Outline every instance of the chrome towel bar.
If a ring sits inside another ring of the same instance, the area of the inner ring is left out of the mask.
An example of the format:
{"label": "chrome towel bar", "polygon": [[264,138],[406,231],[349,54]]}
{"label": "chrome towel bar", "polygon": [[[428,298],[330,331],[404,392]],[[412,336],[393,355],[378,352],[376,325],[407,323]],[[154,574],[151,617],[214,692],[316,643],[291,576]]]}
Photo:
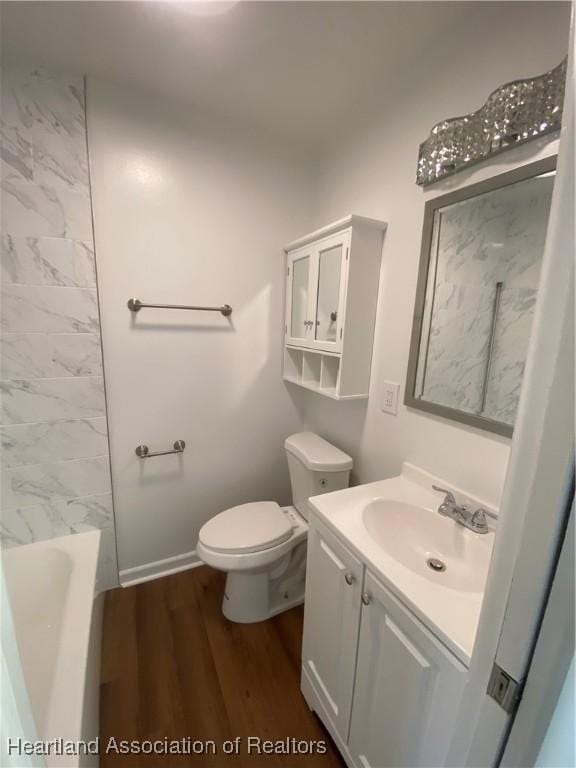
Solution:
{"label": "chrome towel bar", "polygon": [[183,453],[185,448],[185,441],[181,440],[176,440],[173,445],[173,449],[164,451],[150,452],[147,445],[139,445],[135,450],[135,452],[138,457],[143,459],[152,457],[177,453]]}
{"label": "chrome towel bar", "polygon": [[176,309],[177,310],[195,310],[202,311],[219,312],[224,316],[230,316],[232,313],[232,307],[227,304],[216,307],[196,306],[182,305],[145,303],[135,298],[128,299],[127,305],[130,311],[137,312],[144,308]]}

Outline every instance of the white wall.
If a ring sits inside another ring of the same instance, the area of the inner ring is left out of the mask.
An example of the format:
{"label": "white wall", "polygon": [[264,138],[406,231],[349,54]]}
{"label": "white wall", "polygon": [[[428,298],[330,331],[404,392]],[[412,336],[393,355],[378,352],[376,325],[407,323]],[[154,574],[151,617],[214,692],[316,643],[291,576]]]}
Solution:
{"label": "white wall", "polygon": [[516,150],[468,172],[457,175],[425,192],[414,183],[418,148],[436,121],[480,108],[493,88],[515,78],[539,74],[558,64],[567,50],[569,6],[529,4],[514,9],[515,4],[471,3],[469,23],[452,35],[447,31],[446,43],[413,60],[411,71],[399,70],[396,99],[384,98],[382,118],[353,141],[343,144],[326,158],[316,192],[315,227],[352,212],[388,221],[384,247],[369,403],[339,403],[311,394],[307,404],[306,425],[350,452],[355,458],[354,480],[364,482],[398,474],[402,460],[411,461],[497,505],[508,461],[509,440],[399,406],[397,417],[380,412],[380,395],[383,381],[399,382],[404,393],[425,199],[553,152],[557,144],[541,141]]}
{"label": "white wall", "polygon": [[[196,545],[199,527],[211,516],[229,506],[257,499],[274,499],[286,504],[291,496],[282,440],[302,425],[293,400],[301,395],[288,390],[281,381],[283,294],[284,281],[282,244],[308,231],[312,184],[304,161],[272,149],[264,138],[238,129],[136,91],[88,79],[88,128],[94,202],[96,252],[100,293],[106,384],[109,411],[112,469],[121,571],[176,557],[172,565],[185,564]],[[216,305],[229,302],[234,310],[229,320],[218,314],[147,309],[134,316],[125,306],[130,296],[153,302]],[[143,442],[153,451],[169,448],[177,438],[187,441],[184,455],[139,460],[133,452]],[[147,568],[129,576],[147,574]]]}

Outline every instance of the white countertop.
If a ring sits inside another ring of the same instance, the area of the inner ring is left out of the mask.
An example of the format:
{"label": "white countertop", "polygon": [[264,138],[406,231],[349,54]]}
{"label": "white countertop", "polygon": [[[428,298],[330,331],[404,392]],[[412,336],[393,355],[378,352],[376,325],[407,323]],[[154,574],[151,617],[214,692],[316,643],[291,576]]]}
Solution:
{"label": "white countertop", "polygon": [[[343,540],[368,567],[465,665],[469,666],[476,635],[484,591],[467,591],[451,588],[442,583],[442,574],[426,578],[401,563],[371,537],[363,522],[362,513],[367,504],[378,499],[391,499],[424,508],[432,515],[437,515],[437,509],[444,495],[432,490],[432,483],[453,489],[459,502],[463,498],[475,508],[482,505],[490,514],[496,514],[496,510],[481,500],[463,493],[448,482],[434,477],[410,464],[404,464],[402,474],[397,477],[314,497],[309,501],[314,513]],[[475,534],[449,518],[441,518],[441,524],[446,526],[446,534],[450,539],[451,544],[464,549],[471,546],[475,548],[475,561],[484,572],[481,581],[485,586],[494,538],[494,529],[483,535]],[[491,529],[494,521],[489,518]],[[415,529],[414,538],[419,535]]]}

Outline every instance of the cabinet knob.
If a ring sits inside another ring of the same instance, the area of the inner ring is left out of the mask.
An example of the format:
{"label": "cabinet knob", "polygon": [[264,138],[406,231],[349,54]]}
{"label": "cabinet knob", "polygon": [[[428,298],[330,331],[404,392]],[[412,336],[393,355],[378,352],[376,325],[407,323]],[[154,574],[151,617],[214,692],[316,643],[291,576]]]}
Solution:
{"label": "cabinet knob", "polygon": [[355,579],[353,574],[349,572],[348,572],[346,573],[345,574],[345,580],[348,585],[352,585],[354,583]]}
{"label": "cabinet knob", "polygon": [[361,598],[363,604],[367,606],[371,603],[371,595],[367,592],[363,592]]}

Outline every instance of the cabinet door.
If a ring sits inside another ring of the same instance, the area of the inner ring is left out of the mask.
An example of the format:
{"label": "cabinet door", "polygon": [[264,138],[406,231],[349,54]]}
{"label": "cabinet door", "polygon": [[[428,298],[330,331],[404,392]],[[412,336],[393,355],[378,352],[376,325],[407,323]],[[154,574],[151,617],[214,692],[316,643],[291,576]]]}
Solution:
{"label": "cabinet door", "polygon": [[287,262],[286,317],[286,343],[301,346],[308,346],[313,334],[313,327],[314,283],[316,272],[314,249],[311,247],[288,253]]}
{"label": "cabinet door", "polygon": [[303,647],[303,667],[334,726],[345,742],[347,738],[351,708],[360,613],[363,566],[337,539],[324,529],[311,526],[309,533]]}
{"label": "cabinet door", "polygon": [[315,280],[315,300],[313,310],[313,325],[311,329],[312,347],[320,350],[337,352],[341,349],[345,292],[350,233],[347,231],[320,241],[316,246],[314,263],[316,271]]}
{"label": "cabinet door", "polygon": [[368,572],[362,597],[370,602],[363,605],[358,650],[358,663],[350,732],[349,748],[357,765],[362,768],[396,768],[421,766],[427,768],[444,764],[466,679],[466,668]]}

